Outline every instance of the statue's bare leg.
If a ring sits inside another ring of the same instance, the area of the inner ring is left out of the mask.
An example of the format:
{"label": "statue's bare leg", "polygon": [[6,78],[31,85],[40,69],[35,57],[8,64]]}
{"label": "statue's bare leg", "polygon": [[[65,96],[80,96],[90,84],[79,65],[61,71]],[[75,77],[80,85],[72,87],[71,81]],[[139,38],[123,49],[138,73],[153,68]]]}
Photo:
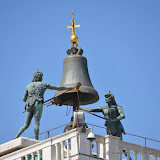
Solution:
{"label": "statue's bare leg", "polygon": [[35,119],[35,125],[34,129],[35,135],[35,139],[39,140],[38,139],[39,137],[39,132],[40,120],[42,115],[43,107],[43,103],[41,102],[36,102],[35,106],[36,108],[34,115]]}
{"label": "statue's bare leg", "polygon": [[32,112],[28,112],[27,110],[26,115],[26,119],[24,125],[20,128],[18,133],[15,137],[14,139],[19,137],[29,126],[31,122],[33,115],[33,113]]}

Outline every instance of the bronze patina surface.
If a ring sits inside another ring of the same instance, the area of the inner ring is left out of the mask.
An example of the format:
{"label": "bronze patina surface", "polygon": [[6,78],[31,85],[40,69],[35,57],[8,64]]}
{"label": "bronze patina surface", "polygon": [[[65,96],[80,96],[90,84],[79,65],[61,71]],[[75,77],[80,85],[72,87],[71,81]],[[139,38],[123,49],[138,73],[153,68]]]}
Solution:
{"label": "bronze patina surface", "polygon": [[60,90],[58,91],[66,90],[70,90],[75,88],[71,86],[70,87],[56,86],[50,84],[46,82],[42,82],[43,77],[43,73],[37,70],[34,74],[33,77],[32,83],[29,84],[26,88],[25,93],[23,99],[23,100],[26,104],[25,105],[26,115],[26,119],[24,124],[20,129],[18,133],[15,138],[18,138],[29,126],[34,115],[35,121],[35,125],[34,129],[35,135],[35,139],[38,139],[39,130],[41,115],[42,117],[43,106],[44,98],[44,94],[46,90],[46,89],[55,90]]}
{"label": "bronze patina surface", "polygon": [[125,133],[123,126],[120,121],[121,120],[125,118],[124,112],[123,111],[122,106],[118,105],[116,102],[113,94],[109,92],[110,93],[105,94],[105,99],[108,104],[107,106],[103,106],[96,108],[93,109],[89,108],[82,108],[84,109],[91,112],[102,112],[104,116],[106,121],[105,120],[105,125],[107,128],[107,134],[115,136],[120,137],[121,141],[122,139],[122,133],[126,134]]}

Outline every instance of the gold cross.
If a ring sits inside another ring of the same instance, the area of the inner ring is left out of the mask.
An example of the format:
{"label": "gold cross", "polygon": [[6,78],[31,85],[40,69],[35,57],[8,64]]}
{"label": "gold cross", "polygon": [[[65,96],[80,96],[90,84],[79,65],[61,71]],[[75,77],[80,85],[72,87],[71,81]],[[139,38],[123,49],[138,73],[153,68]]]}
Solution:
{"label": "gold cross", "polygon": [[67,29],[72,28],[72,34],[75,35],[76,31],[75,33],[75,28],[79,27],[80,29],[80,25],[75,25],[75,21],[73,17],[74,12],[72,12],[72,21],[71,19],[72,26],[67,26]]}

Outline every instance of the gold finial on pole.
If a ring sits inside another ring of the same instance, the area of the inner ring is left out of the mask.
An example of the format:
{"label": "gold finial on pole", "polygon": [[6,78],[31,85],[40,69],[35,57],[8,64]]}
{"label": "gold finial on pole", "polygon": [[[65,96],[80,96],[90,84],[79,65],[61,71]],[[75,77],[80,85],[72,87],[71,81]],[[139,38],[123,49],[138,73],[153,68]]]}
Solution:
{"label": "gold finial on pole", "polygon": [[75,25],[74,15],[73,17],[74,13],[72,10],[72,21],[71,19],[72,26],[67,26],[67,29],[72,28],[72,35],[70,39],[72,43],[77,43],[78,41],[78,37],[75,35],[76,31],[75,33],[75,28],[79,27],[80,29],[80,25]]}

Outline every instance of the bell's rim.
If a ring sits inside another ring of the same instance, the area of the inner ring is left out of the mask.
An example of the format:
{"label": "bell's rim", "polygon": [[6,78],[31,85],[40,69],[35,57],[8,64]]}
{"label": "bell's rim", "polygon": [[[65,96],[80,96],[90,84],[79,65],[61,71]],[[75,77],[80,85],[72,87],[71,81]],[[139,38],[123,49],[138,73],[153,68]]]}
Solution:
{"label": "bell's rim", "polygon": [[[89,86],[87,90],[87,88],[82,89],[80,88],[79,92],[78,90],[79,100],[79,105],[86,105],[95,103],[99,100],[99,96],[97,92],[97,91],[90,87],[89,89]],[[62,91],[57,91],[55,94],[54,101],[58,104],[73,106],[73,94],[77,93],[77,90],[74,90],[70,91],[65,92],[67,93],[62,94],[61,95]]]}

